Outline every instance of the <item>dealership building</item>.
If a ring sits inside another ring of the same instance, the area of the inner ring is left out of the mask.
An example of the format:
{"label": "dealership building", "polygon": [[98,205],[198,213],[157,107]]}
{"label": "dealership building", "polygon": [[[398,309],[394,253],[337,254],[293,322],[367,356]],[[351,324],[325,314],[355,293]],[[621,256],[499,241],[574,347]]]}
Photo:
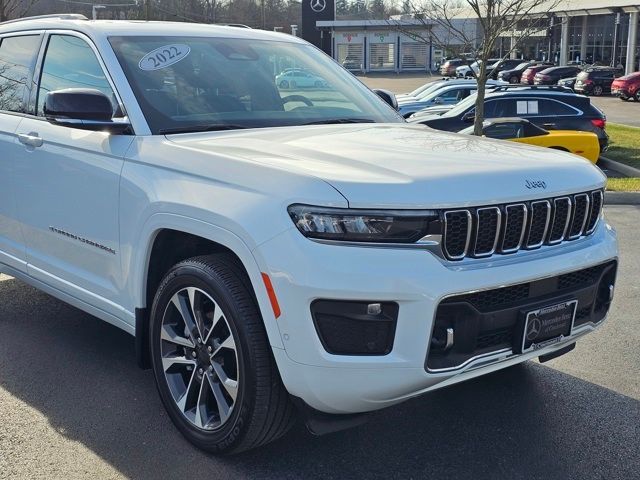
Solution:
{"label": "dealership building", "polygon": [[[302,36],[324,50],[340,63],[351,70],[366,72],[381,71],[397,72],[434,70],[444,57],[460,50],[455,38],[447,38],[445,29],[427,20],[417,20],[407,15],[384,20],[336,20],[334,0],[303,0]],[[640,2],[626,0],[581,0],[572,2],[563,2],[557,7],[535,15],[537,21],[545,17],[549,27],[531,35],[520,43],[517,50],[510,55],[514,58],[552,60],[562,65],[575,61],[623,67],[627,73],[639,70],[640,52]],[[474,38],[477,43],[481,42],[482,31],[477,20],[472,18],[460,18],[453,21],[460,23],[455,27],[465,29],[465,38]],[[501,55],[510,50],[512,39],[507,33],[497,42],[495,55]]]}

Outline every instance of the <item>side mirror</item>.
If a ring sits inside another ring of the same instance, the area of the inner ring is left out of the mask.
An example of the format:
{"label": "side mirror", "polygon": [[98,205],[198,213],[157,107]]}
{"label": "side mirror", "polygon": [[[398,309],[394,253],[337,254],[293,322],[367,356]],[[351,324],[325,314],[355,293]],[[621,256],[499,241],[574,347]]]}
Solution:
{"label": "side mirror", "polygon": [[462,120],[465,122],[473,122],[475,119],[475,112],[473,111],[469,111],[463,115]]}
{"label": "side mirror", "polygon": [[44,114],[47,120],[52,124],[93,131],[107,131],[113,133],[122,133],[130,127],[129,122],[118,122],[113,120],[114,109],[110,100],[104,93],[94,89],[83,89],[72,88],[49,92],[45,97]]}
{"label": "side mirror", "polygon": [[390,91],[383,89],[373,89],[374,94],[375,93],[384,101],[396,111],[399,109],[397,101],[395,94]]}

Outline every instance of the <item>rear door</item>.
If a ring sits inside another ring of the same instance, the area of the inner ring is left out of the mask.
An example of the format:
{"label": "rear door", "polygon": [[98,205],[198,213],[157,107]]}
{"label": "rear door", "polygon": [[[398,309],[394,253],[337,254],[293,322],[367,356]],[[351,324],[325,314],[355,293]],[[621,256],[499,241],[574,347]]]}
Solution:
{"label": "rear door", "polygon": [[38,87],[31,100],[34,115],[23,120],[18,131],[32,140],[22,145],[16,174],[19,187],[17,194],[18,213],[23,233],[27,241],[27,268],[30,275],[107,311],[118,303],[118,282],[121,275],[118,214],[119,182],[125,154],[133,139],[130,135],[111,135],[105,132],[90,131],[51,124],[43,117],[43,106],[47,92],[69,88],[87,88],[96,89],[111,97],[115,112],[119,109],[117,97],[96,49],[87,37],[73,32],[51,32],[44,40],[44,48],[37,65]]}
{"label": "rear door", "polygon": [[21,160],[22,148],[18,141],[17,130],[25,115],[26,103],[30,90],[32,73],[43,34],[35,33],[6,36],[0,39],[0,262],[20,271],[26,272],[26,261],[24,240],[17,217],[16,194],[16,181],[15,170]]}

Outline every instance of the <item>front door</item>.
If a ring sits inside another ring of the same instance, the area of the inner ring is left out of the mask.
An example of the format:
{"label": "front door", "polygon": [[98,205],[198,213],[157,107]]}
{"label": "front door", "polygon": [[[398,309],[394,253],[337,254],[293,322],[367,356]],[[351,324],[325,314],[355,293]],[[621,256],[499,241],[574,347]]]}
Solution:
{"label": "front door", "polygon": [[25,250],[24,242],[17,216],[15,192],[16,187],[15,170],[20,158],[22,151],[18,142],[16,132],[22,120],[29,91],[29,82],[41,41],[41,34],[35,33],[27,35],[17,35],[0,38],[0,263],[22,272],[26,271]]}
{"label": "front door", "polygon": [[87,39],[75,34],[53,34],[45,38],[46,49],[41,65],[37,96],[33,105],[35,116],[24,119],[19,128],[23,144],[16,174],[19,187],[17,194],[19,218],[27,246],[27,270],[30,275],[63,290],[92,305],[117,312],[119,281],[121,277],[118,210],[120,175],[125,154],[133,140],[133,136],[109,134],[54,125],[44,119],[43,110],[46,94],[51,91],[69,88],[87,88],[100,90],[114,100],[114,111],[118,111],[116,96],[97,57],[97,52]]}

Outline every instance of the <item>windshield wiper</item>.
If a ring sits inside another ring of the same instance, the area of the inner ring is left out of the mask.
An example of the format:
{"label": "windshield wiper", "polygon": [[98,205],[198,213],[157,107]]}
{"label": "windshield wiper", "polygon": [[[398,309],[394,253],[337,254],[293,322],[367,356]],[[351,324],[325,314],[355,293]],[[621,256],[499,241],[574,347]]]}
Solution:
{"label": "windshield wiper", "polygon": [[159,134],[168,134],[191,133],[211,131],[219,131],[228,130],[243,129],[250,128],[244,125],[234,124],[229,124],[224,123],[220,124],[195,125],[182,127],[168,128],[159,130]]}
{"label": "windshield wiper", "polygon": [[354,118],[335,118],[333,119],[329,119],[314,121],[301,124],[304,125],[310,125],[331,124],[339,124],[362,123],[375,123],[375,120],[370,119]]}

